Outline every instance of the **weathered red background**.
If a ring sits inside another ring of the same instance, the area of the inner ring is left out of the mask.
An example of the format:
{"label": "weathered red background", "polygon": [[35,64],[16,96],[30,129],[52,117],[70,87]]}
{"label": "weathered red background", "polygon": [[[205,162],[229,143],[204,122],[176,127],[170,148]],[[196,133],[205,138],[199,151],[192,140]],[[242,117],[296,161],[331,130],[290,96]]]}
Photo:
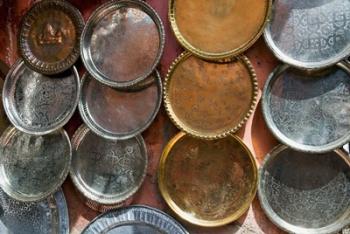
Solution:
{"label": "weathered red background", "polygon": [[[171,214],[171,212],[164,202],[158,191],[156,174],[159,158],[163,148],[170,138],[179,131],[171,124],[163,108],[149,129],[142,134],[148,145],[150,163],[145,181],[142,187],[133,200],[133,204],[144,204],[161,209]],[[17,36],[19,24],[22,17],[26,11],[35,1],[25,0],[0,0],[0,59],[10,66],[15,62],[18,57],[17,46]],[[223,234],[230,233],[265,233],[272,234],[283,233],[269,221],[262,211],[257,198],[256,198],[248,212],[237,221],[233,223],[220,228],[198,228],[182,222],[188,229],[192,233],[196,233],[200,234],[211,233]],[[239,134],[255,154],[258,163],[260,164],[266,153],[277,143],[267,129],[261,114],[260,104],[258,106],[256,112]],[[90,220],[99,215],[87,207],[80,201],[75,191],[69,177],[63,186],[68,204],[70,220],[71,233],[80,233]],[[176,41],[171,31],[167,16],[167,8],[168,4],[167,0],[146,0],[161,15],[166,31],[166,44],[164,52],[159,68],[163,77],[164,77],[173,59],[182,52],[182,49]],[[267,48],[262,38],[245,53],[250,59],[254,66],[258,77],[261,90],[268,75],[277,64],[277,60],[273,56]],[[105,1],[97,0],[70,0],[80,10],[86,20],[93,10]],[[77,128],[82,122],[77,111],[72,120],[67,124],[66,129],[71,136]],[[77,64],[81,74],[85,71],[80,60]]]}

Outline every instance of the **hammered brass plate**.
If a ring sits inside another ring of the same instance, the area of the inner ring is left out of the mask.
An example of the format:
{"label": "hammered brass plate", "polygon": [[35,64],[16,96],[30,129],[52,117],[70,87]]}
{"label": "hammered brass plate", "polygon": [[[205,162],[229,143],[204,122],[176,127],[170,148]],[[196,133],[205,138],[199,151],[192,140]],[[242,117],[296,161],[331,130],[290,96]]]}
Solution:
{"label": "hammered brass plate", "polygon": [[262,32],[267,21],[270,11],[272,5],[271,0],[217,0],[213,1],[203,0],[169,0],[169,15],[171,26],[179,42],[188,50],[202,58],[214,60],[226,58],[242,53],[247,49],[258,39]]}
{"label": "hammered brass plate", "polygon": [[201,60],[187,52],[185,52],[177,58],[169,70],[165,83],[165,89],[164,96],[166,109],[170,118],[178,128],[193,136],[201,138],[210,139],[222,138],[238,130],[246,121],[251,114],[256,103],[256,99],[258,90],[256,75],[249,61],[246,57],[242,56],[223,63],[217,63]]}
{"label": "hammered brass plate", "polygon": [[160,160],[158,179],[160,191],[163,197],[171,209],[181,218],[193,224],[197,225],[210,227],[224,225],[238,219],[249,207],[255,195],[257,187],[257,169],[255,161],[250,151],[238,137],[231,135],[222,139],[210,141],[203,140],[189,136],[184,133],[178,133],[168,144],[164,150]]}

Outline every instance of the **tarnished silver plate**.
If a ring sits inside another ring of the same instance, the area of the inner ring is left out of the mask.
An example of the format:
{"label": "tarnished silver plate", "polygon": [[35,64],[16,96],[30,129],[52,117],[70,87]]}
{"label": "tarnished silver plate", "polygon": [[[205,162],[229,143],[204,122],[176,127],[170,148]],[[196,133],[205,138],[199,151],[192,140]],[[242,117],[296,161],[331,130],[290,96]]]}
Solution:
{"label": "tarnished silver plate", "polygon": [[98,234],[102,233],[109,234],[163,234],[167,233],[176,234],[189,234],[178,222],[168,215],[161,211],[157,209],[145,206],[131,206],[107,212],[99,216],[95,219],[83,230],[82,234]]}
{"label": "tarnished silver plate", "polygon": [[162,55],[165,41],[165,35],[163,25],[157,13],[146,2],[139,0],[114,0],[103,5],[94,11],[90,17],[83,31],[81,39],[81,56],[87,70],[94,78],[107,85],[117,88],[126,88],[135,85],[148,77],[153,71],[159,62]]}
{"label": "tarnished silver plate", "polygon": [[47,199],[40,202],[22,202],[14,200],[9,197],[0,188],[0,233],[5,234],[69,234],[69,220],[67,206],[64,195],[61,189],[52,196],[48,197]]}
{"label": "tarnished silver plate", "polygon": [[9,127],[3,134],[0,139],[0,185],[4,192],[14,199],[26,202],[36,201],[44,199],[55,192],[61,186],[68,174],[70,166],[72,153],[70,141],[68,135],[63,129],[43,136],[30,135],[22,132],[13,127]]}
{"label": "tarnished silver plate", "polygon": [[343,63],[339,63],[331,69],[328,69],[321,72],[304,72],[285,65],[279,66],[272,73],[267,81],[263,92],[262,103],[264,117],[267,125],[275,136],[283,143],[299,151],[314,152],[326,152],[340,147],[350,141],[350,69]]}
{"label": "tarnished silver plate", "polygon": [[101,137],[92,132],[86,125],[82,125],[75,133],[72,140],[73,154],[70,176],[76,188],[85,198],[85,203],[91,208],[99,211],[103,211],[123,205],[141,186],[146,174],[148,161],[147,150],[145,143],[141,135],[125,140],[109,140]]}
{"label": "tarnished silver plate", "polygon": [[291,233],[306,234],[324,234],[333,233],[340,230],[350,223],[349,217],[350,213],[350,159],[346,153],[340,150],[333,151],[322,154],[312,154],[295,151],[287,146],[281,145],[271,151],[266,157],[263,165],[260,171],[258,192],[261,205],[268,217],[277,225],[281,228]]}
{"label": "tarnished silver plate", "polygon": [[316,69],[329,66],[335,64],[349,55],[350,47],[350,1],[346,0],[275,0],[269,22],[265,30],[265,38],[269,46],[277,57],[286,63],[304,69]]}
{"label": "tarnished silver plate", "polygon": [[58,75],[49,77],[36,72],[27,67],[21,59],[13,65],[6,78],[3,90],[3,102],[6,113],[10,121],[15,127],[24,132],[35,135],[43,135],[54,131],[64,126],[69,121],[75,110],[79,99],[80,83],[78,72],[74,67],[66,72]]}
{"label": "tarnished silver plate", "polygon": [[97,134],[105,138],[112,139],[127,139],[136,136],[148,128],[155,118],[159,110],[162,99],[162,86],[161,79],[157,71],[151,76],[154,76],[155,82],[143,89],[139,89],[126,91],[119,91],[103,84],[94,79],[87,73],[83,77],[82,82],[81,95],[79,103],[79,110],[82,118],[89,128]]}

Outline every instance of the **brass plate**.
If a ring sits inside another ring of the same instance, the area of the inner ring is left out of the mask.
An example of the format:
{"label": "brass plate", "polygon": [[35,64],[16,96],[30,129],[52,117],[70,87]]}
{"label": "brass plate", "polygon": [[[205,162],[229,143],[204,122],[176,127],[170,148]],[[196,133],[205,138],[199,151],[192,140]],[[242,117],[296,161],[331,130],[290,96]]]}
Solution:
{"label": "brass plate", "polygon": [[193,224],[203,226],[211,227],[224,225],[238,219],[249,207],[255,195],[257,187],[257,167],[254,159],[250,151],[238,137],[231,135],[226,138],[212,141],[207,141],[192,137],[183,133],[178,133],[168,144],[164,150],[160,160],[158,179],[159,186],[162,196],[173,211],[181,218]]}
{"label": "brass plate", "polygon": [[35,3],[22,19],[19,35],[19,48],[21,55],[28,66],[37,72],[49,75],[59,73],[68,69],[76,62],[80,54],[79,46],[80,36],[83,30],[84,22],[83,18],[78,9],[66,1],[58,0],[46,0]]}
{"label": "brass plate", "polygon": [[241,53],[248,49],[260,36],[264,28],[268,18],[272,4],[272,0],[217,0],[213,1],[203,0],[169,0],[169,17],[172,28],[178,41],[188,50],[202,58],[213,60],[228,58]]}
{"label": "brass plate", "polygon": [[226,136],[231,133],[236,132],[247,120],[251,114],[255,106],[257,98],[258,88],[256,76],[253,68],[248,59],[244,56],[234,58],[227,62],[218,63],[210,62],[199,59],[187,52],[185,52],[178,57],[170,68],[165,81],[164,92],[165,107],[170,118],[177,127],[189,134],[196,137],[211,139],[221,138]]}
{"label": "brass plate", "polygon": [[10,124],[5,111],[3,107],[2,98],[2,92],[1,92],[3,89],[4,81],[9,70],[9,68],[5,63],[0,60],[0,136]]}

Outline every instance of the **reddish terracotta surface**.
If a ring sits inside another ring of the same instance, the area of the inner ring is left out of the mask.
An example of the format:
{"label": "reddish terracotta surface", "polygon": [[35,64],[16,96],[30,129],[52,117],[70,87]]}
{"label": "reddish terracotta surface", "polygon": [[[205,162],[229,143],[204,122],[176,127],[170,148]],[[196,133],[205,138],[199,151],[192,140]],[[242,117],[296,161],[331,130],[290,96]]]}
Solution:
{"label": "reddish terracotta surface", "polygon": [[[142,187],[133,199],[133,204],[146,204],[163,210],[171,214],[159,193],[157,186],[157,178],[156,174],[159,158],[163,148],[170,138],[179,131],[171,124],[163,108],[149,129],[143,134],[148,146],[150,163],[146,179]],[[18,57],[17,46],[17,37],[18,29],[21,18],[26,11],[35,1],[16,0],[0,0],[0,59],[9,65],[12,65]],[[276,234],[283,233],[269,221],[263,212],[256,198],[248,212],[237,221],[229,225],[219,228],[212,229],[195,227],[182,222],[188,229],[192,233],[204,234],[209,233],[225,234],[228,233],[261,233]],[[264,156],[277,142],[272,136],[267,129],[261,114],[260,105],[257,110],[242,130],[238,133],[253,151],[259,163],[263,160]],[[68,204],[70,219],[71,233],[80,233],[90,220],[99,214],[86,207],[80,200],[69,178],[63,186]],[[151,4],[160,15],[164,23],[166,31],[166,44],[163,57],[159,66],[163,78],[174,58],[182,52],[182,49],[176,41],[169,26],[167,15],[167,0],[148,0],[147,2]],[[277,61],[270,52],[261,38],[246,54],[251,60],[256,70],[258,77],[261,90],[268,75],[277,64]],[[81,10],[86,20],[93,10],[104,1],[94,0],[71,0],[71,2]],[[71,136],[82,122],[77,112],[65,128]],[[81,73],[85,71],[80,61],[77,64]]]}

